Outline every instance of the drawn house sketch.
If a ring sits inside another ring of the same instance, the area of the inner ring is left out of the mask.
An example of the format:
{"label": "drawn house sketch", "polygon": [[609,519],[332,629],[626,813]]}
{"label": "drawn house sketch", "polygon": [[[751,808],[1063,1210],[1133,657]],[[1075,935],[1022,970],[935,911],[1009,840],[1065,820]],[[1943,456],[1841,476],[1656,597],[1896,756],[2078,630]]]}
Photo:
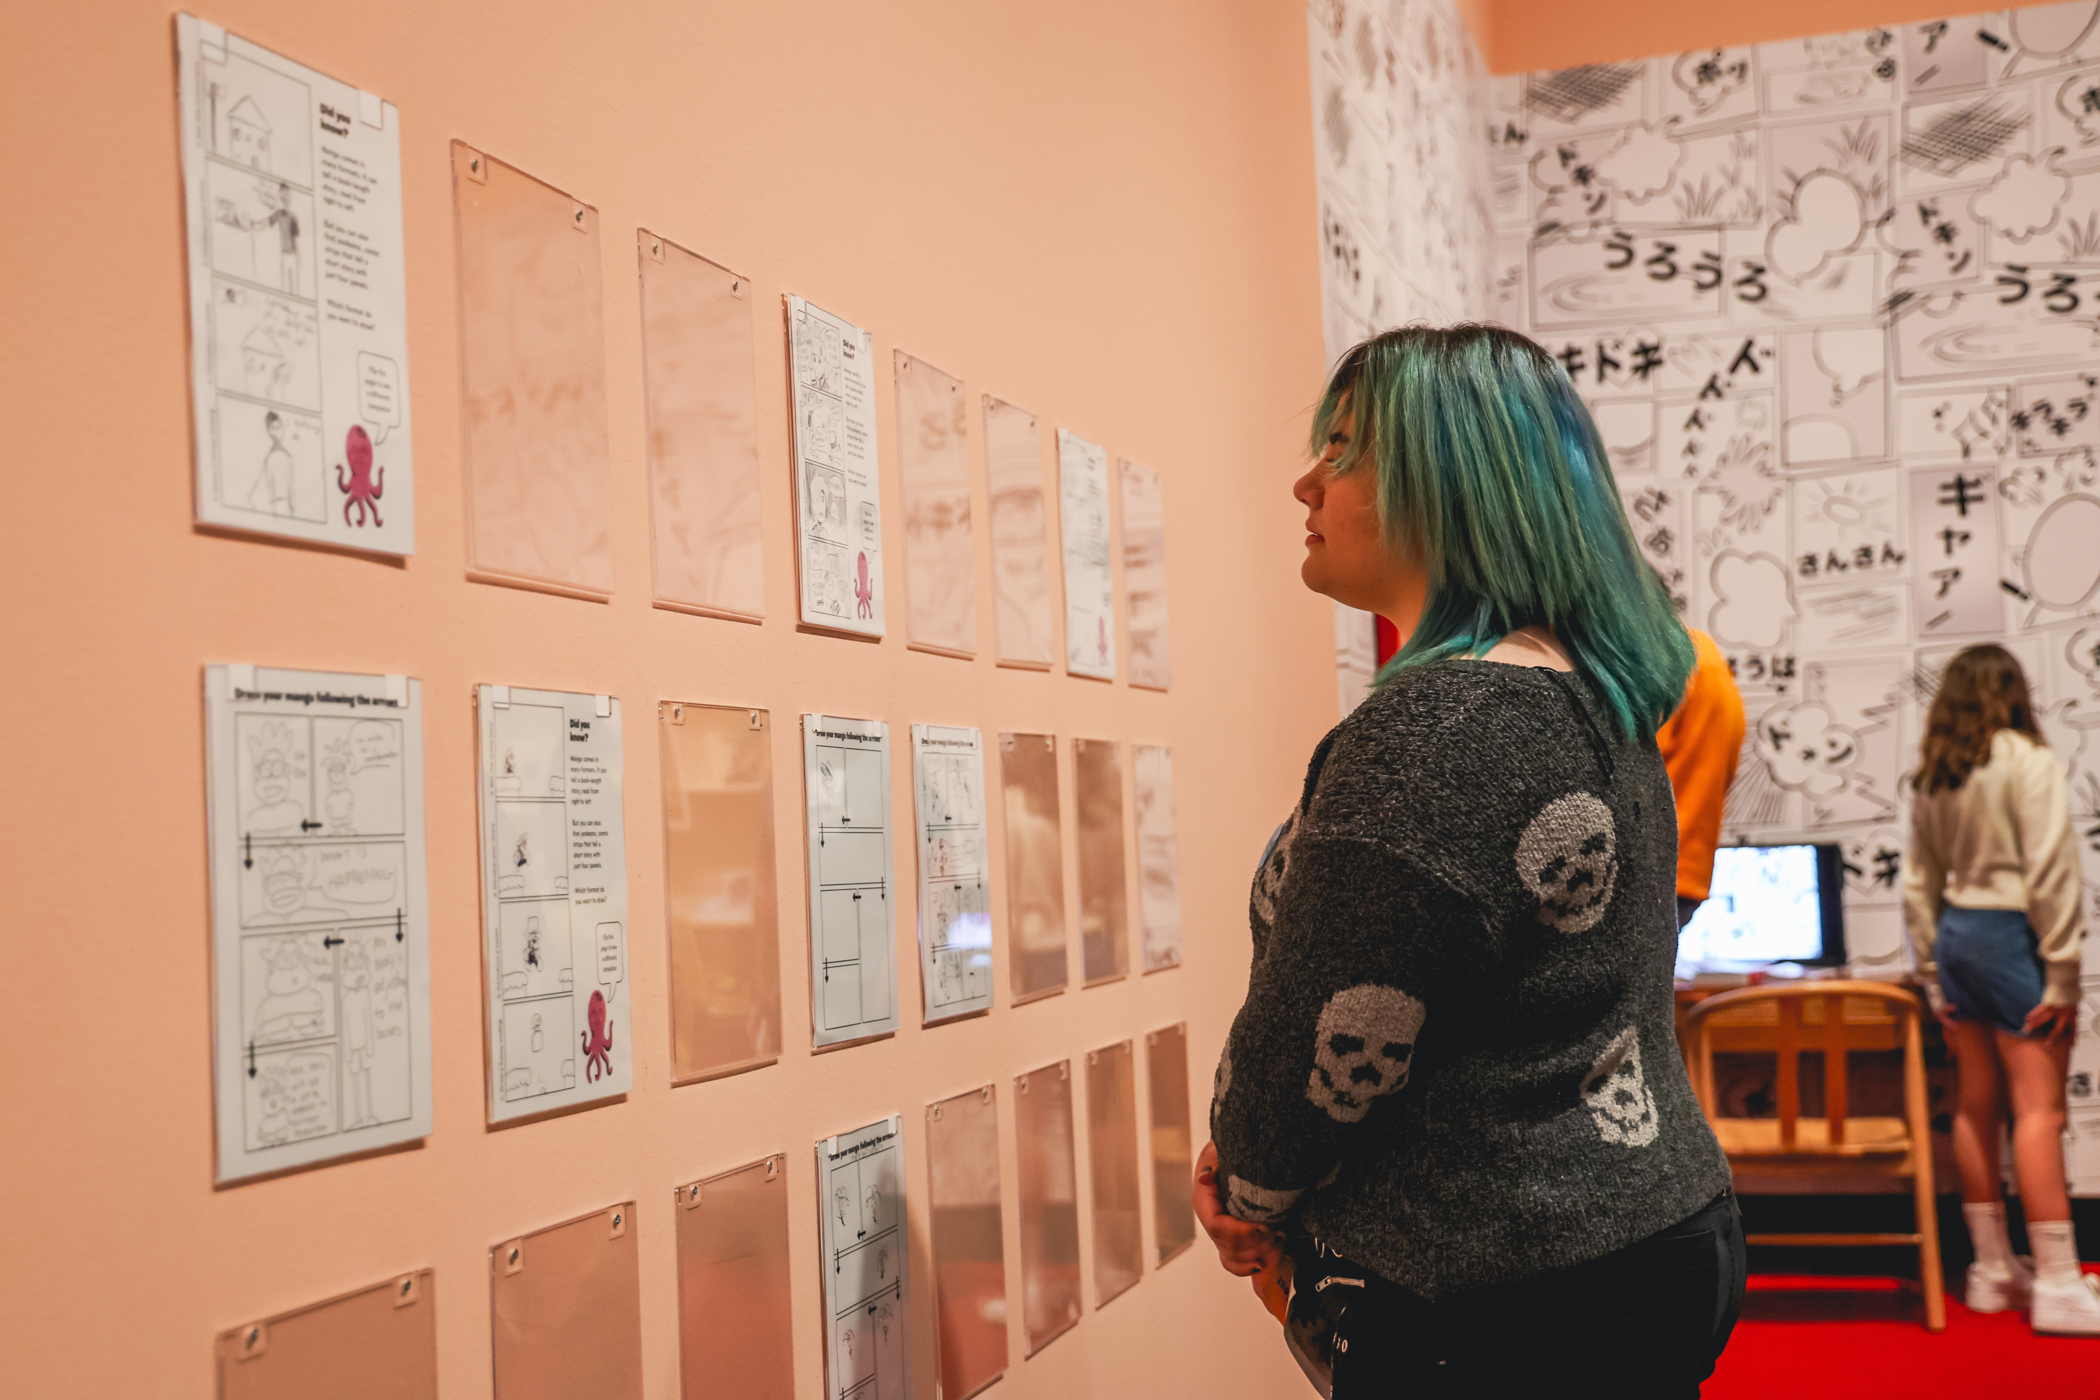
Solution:
{"label": "drawn house sketch", "polygon": [[[2100,3],[2077,2],[1492,80],[1487,97],[1494,315],[1545,343],[1590,402],[1635,533],[1693,622],[1716,636],[1746,697],[1750,729],[1724,818],[1724,840],[1834,840],[1845,854],[1848,945],[1856,968],[1902,968],[1908,959],[1897,894],[1907,834],[1909,774],[1941,666],[1964,645],[1999,641],[2021,660],[2069,786],[2090,888],[2100,883],[2100,302]],[[2073,1093],[2073,1175],[2083,1192],[2100,1185],[2100,1038],[2084,1030],[2073,1063],[2090,1066],[2084,1094]],[[1315,4],[1339,25],[1316,60],[1346,78],[1353,103],[1369,102],[1362,65],[1350,68],[1350,7]],[[1351,195],[1321,167],[1326,217]]]}

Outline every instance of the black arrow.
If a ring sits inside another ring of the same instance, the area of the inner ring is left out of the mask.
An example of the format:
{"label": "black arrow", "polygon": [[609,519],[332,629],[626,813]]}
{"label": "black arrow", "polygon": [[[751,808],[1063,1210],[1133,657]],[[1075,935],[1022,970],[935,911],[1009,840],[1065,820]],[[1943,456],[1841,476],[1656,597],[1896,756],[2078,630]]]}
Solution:
{"label": "black arrow", "polygon": [[342,945],[346,941],[342,938],[329,935],[324,935],[323,944],[323,948],[330,948]]}
{"label": "black arrow", "polygon": [[248,1047],[248,1056],[249,1064],[247,1073],[250,1078],[256,1077],[257,1071],[255,1061],[255,1047],[252,1038]]}
{"label": "black arrow", "polygon": [[306,820],[302,820],[299,828],[303,831],[320,830],[323,824],[316,821]]}
{"label": "black arrow", "polygon": [[401,942],[405,939],[404,916],[402,911],[397,910],[397,928],[396,937],[397,943]]}
{"label": "black arrow", "polygon": [[252,834],[245,832],[243,837],[244,857],[244,868],[252,868]]}

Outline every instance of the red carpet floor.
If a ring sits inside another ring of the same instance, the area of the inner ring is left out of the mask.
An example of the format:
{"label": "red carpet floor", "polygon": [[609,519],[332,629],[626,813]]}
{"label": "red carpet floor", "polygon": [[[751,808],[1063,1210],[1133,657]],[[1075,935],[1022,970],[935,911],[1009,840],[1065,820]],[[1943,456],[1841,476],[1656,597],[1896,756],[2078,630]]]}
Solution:
{"label": "red carpet floor", "polygon": [[1708,1400],[1870,1400],[1874,1397],[1986,1397],[2035,1395],[2065,1399],[2100,1395],[2100,1339],[2041,1336],[2031,1332],[2024,1312],[1975,1315],[1950,1295],[1946,1331],[1936,1336],[1923,1330],[1917,1290],[1886,1279],[1752,1274],[1744,1315],[1715,1373],[1701,1393]]}

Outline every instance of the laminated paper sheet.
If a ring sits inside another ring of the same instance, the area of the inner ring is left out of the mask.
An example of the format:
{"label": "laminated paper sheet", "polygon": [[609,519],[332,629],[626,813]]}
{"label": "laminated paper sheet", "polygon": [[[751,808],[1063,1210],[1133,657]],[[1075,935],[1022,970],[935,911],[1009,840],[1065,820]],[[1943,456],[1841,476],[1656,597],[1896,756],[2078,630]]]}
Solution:
{"label": "laminated paper sheet", "polygon": [[928,1105],[926,1122],[932,1219],[931,1241],[935,1280],[940,1395],[964,1400],[1003,1375],[1008,1359],[997,1114],[994,1085],[987,1086]]}
{"label": "laminated paper sheet", "polygon": [[1128,973],[1127,904],[1121,749],[1114,741],[1081,738],[1073,740],[1078,818],[1078,872],[1083,985],[1090,986],[1124,977]]}
{"label": "laminated paper sheet", "polygon": [[1123,520],[1124,591],[1130,642],[1130,685],[1166,691],[1171,681],[1167,602],[1163,493],[1157,472],[1124,458],[1119,463]]}
{"label": "laminated paper sheet", "polygon": [[417,1139],[431,1132],[430,1004],[420,685],[415,679],[214,664],[205,669],[212,923],[216,1180],[223,1183]]}
{"label": "laminated paper sheet", "polygon": [[1078,1207],[1069,1061],[1061,1061],[1015,1078],[1015,1109],[1017,1125],[1024,1322],[1030,1356],[1077,1323],[1081,1316]]}
{"label": "laminated paper sheet", "polygon": [[792,431],[796,494],[800,620],[802,624],[878,637],[885,633],[882,537],[872,334],[793,295],[785,297],[794,414]]}
{"label": "laminated paper sheet", "polygon": [[1151,1032],[1145,1037],[1154,1197],[1155,1263],[1163,1263],[1186,1249],[1195,1239],[1195,1222],[1190,1200],[1193,1165],[1186,1022]]}
{"label": "laminated paper sheet", "polygon": [[757,620],[764,616],[762,539],[750,280],[645,229],[638,232],[652,529],[652,589],[656,606],[736,619]]}
{"label": "laminated paper sheet", "polygon": [[913,647],[967,657],[977,652],[977,627],[970,481],[967,460],[967,408],[962,381],[899,350],[894,360],[899,449],[898,468],[905,515],[905,558],[908,595],[908,641]]}
{"label": "laminated paper sheet", "polygon": [[1036,417],[1024,409],[986,395],[982,400],[986,439],[997,655],[999,665],[1048,670],[1053,662],[1052,611],[1047,534],[1048,509],[1044,487],[1041,431]]}
{"label": "laminated paper sheet", "polygon": [[657,708],[665,832],[665,893],[670,952],[673,1083],[687,1083],[771,1064],[781,1052],[781,1008],[770,717],[762,710],[663,701]]}
{"label": "laminated paper sheet", "polygon": [[437,1377],[434,1272],[425,1268],[328,1300],[222,1332],[216,1340],[217,1400],[365,1400],[383,1395],[391,1400],[437,1400]]}
{"label": "laminated paper sheet", "polygon": [[623,768],[620,703],[612,697],[483,684],[477,689],[489,1120],[498,1123],[625,1094],[632,1085],[633,1030],[627,982],[627,902],[622,797]]}
{"label": "laminated paper sheet", "polygon": [[805,713],[803,723],[809,876],[813,1045],[823,1047],[894,1033],[899,1022],[895,951],[894,905],[889,896],[893,868],[888,725],[883,722]]}
{"label": "laminated paper sheet", "polygon": [[451,148],[456,213],[469,572],[480,579],[603,599],[614,587],[609,522],[609,472],[599,217],[595,208],[457,140]]}
{"label": "laminated paper sheet", "polygon": [[1005,834],[1008,941],[1013,1001],[1016,1005],[1063,991],[1069,980],[1056,738],[1048,734],[1002,733],[999,738]]}
{"label": "laminated paper sheet", "polygon": [[1066,661],[1069,673],[1108,681],[1116,677],[1116,654],[1111,555],[1111,528],[1107,456],[1103,448],[1061,428],[1058,433],[1060,496],[1060,530],[1063,561]]}
{"label": "laminated paper sheet", "polygon": [[1137,830],[1142,971],[1149,973],[1180,965],[1182,958],[1182,926],[1178,876],[1178,857],[1171,749],[1163,745],[1132,745],[1135,815]]}
{"label": "laminated paper sheet", "polygon": [[681,1394],[684,1400],[712,1400],[720,1395],[742,1400],[793,1400],[792,1294],[790,1274],[787,1175],[783,1158],[776,1156],[678,1188],[674,1193],[679,1284]]}
{"label": "laminated paper sheet", "polygon": [[989,897],[982,732],[973,728],[914,724],[911,733],[916,795],[919,881],[917,903],[925,1023],[990,1011],[993,991],[993,958]]}
{"label": "laminated paper sheet", "polygon": [[817,1143],[827,1400],[907,1400],[910,1395],[910,1304],[905,1182],[900,1114]]}
{"label": "laminated paper sheet", "polygon": [[1105,1303],[1138,1282],[1142,1273],[1142,1241],[1133,1047],[1128,1039],[1086,1054],[1086,1080],[1096,1306]]}
{"label": "laminated paper sheet", "polygon": [[396,555],[414,552],[414,485],[408,388],[399,114],[394,105],[183,13],[177,16],[180,127],[188,254],[196,516],[198,522]]}
{"label": "laminated paper sheet", "polygon": [[495,1400],[640,1400],[642,1389],[639,1270],[633,1201],[623,1203],[501,1244],[490,1251],[491,1303]]}

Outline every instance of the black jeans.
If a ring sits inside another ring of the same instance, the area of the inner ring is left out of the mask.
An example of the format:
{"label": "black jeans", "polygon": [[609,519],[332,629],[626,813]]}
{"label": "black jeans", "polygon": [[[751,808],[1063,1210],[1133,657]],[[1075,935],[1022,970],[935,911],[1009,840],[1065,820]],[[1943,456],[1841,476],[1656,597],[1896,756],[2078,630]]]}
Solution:
{"label": "black jeans", "polygon": [[1423,1397],[1611,1396],[1616,1400],[1677,1400],[1698,1395],[1734,1328],[1744,1299],[1746,1259],[1740,1213],[1732,1192],[1725,1192],[1692,1217],[1617,1252],[1577,1266],[1430,1302],[1315,1245],[1294,1253],[1295,1272],[1290,1325],[1292,1348],[1318,1385],[1322,1361],[1332,1367],[1332,1400],[1419,1400]]}

